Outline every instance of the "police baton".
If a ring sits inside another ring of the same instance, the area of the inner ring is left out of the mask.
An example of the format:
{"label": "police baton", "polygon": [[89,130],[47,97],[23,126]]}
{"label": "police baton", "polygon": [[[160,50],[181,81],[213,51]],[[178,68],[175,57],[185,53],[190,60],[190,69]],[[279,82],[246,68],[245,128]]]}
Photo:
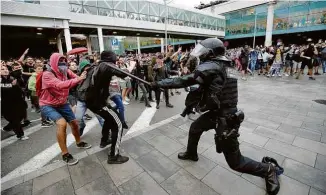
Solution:
{"label": "police baton", "polygon": [[[109,63],[107,63],[108,66],[117,71],[130,77],[138,81],[147,85],[151,86],[151,83],[144,80],[134,75],[119,68]],[[161,91],[163,91],[165,90],[160,88]]]}

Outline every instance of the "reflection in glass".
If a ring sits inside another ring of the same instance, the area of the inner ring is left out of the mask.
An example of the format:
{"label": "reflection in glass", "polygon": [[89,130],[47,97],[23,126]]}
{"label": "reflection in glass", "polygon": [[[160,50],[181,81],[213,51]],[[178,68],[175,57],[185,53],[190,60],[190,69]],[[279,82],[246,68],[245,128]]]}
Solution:
{"label": "reflection in glass", "polygon": [[114,17],[114,15],[113,10],[106,9],[100,8],[98,10],[98,14],[103,16]]}
{"label": "reflection in glass", "polygon": [[[159,23],[165,23],[165,6],[157,3],[145,1],[136,1],[114,0],[116,1],[108,0],[81,0],[71,1],[69,0],[71,12],[105,16],[130,19],[133,20],[139,20],[152,22]],[[168,10],[168,23],[172,25],[186,26],[196,28],[208,29],[215,30],[223,30],[225,26],[225,20],[216,18],[206,15],[167,6]]]}

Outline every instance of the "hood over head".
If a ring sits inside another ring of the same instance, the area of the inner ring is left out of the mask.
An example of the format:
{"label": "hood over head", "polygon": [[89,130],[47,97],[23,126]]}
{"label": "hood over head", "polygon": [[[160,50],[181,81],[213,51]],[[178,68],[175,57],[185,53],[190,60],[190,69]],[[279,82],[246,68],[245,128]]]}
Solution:
{"label": "hood over head", "polygon": [[59,69],[58,66],[59,60],[62,58],[66,60],[66,59],[62,54],[58,53],[53,53],[50,58],[50,62],[49,62],[51,70],[55,72],[55,74],[62,74]]}
{"label": "hood over head", "polygon": [[64,61],[67,61],[66,56],[65,58],[62,54],[58,53],[53,53],[50,58],[50,64],[51,70],[55,72],[55,74],[62,74],[59,69],[58,66],[59,60],[62,58],[66,60]]}
{"label": "hood over head", "polygon": [[101,54],[101,61],[107,62],[116,63],[117,59],[117,58],[116,54],[112,51],[103,51]]}

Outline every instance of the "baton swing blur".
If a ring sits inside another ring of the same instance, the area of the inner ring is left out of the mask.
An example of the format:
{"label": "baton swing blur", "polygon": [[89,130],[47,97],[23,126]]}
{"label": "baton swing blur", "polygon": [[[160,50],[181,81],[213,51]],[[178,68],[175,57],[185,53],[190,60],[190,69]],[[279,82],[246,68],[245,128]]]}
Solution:
{"label": "baton swing blur", "polygon": [[[119,68],[111,64],[108,64],[106,65],[117,71],[119,71],[119,72],[124,74],[132,78],[137,80],[138,81],[147,85],[152,86],[151,83],[144,80],[134,75]],[[159,88],[161,91],[165,91],[163,89]]]}

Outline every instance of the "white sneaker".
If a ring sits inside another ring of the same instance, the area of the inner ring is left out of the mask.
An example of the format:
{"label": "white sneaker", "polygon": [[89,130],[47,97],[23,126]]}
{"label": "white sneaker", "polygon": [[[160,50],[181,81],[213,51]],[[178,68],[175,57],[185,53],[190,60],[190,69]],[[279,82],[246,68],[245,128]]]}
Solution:
{"label": "white sneaker", "polygon": [[275,77],[277,75],[273,74],[272,77]]}
{"label": "white sneaker", "polygon": [[272,75],[268,74],[265,76],[269,77]]}
{"label": "white sneaker", "polygon": [[125,101],[130,102],[130,100],[127,96],[125,99]]}
{"label": "white sneaker", "polygon": [[26,136],[23,136],[16,139],[21,140],[23,140],[21,141],[27,140],[30,138]]}
{"label": "white sneaker", "polygon": [[284,73],[284,76],[288,77],[289,75],[290,74]]}
{"label": "white sneaker", "polygon": [[248,80],[244,77],[240,78],[245,81]]}
{"label": "white sneaker", "polygon": [[129,105],[129,102],[125,101],[123,101],[124,106],[125,105]]}
{"label": "white sneaker", "polygon": [[280,77],[282,77],[282,75],[280,74],[277,75]]}

